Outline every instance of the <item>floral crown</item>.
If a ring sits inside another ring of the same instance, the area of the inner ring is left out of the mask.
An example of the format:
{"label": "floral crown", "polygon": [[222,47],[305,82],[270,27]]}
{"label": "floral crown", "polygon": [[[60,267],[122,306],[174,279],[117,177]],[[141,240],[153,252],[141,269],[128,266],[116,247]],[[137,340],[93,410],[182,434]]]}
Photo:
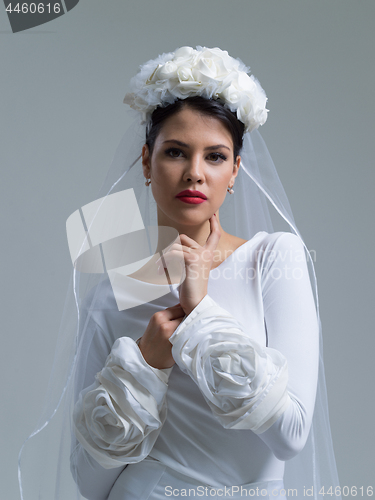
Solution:
{"label": "floral crown", "polygon": [[149,61],[142,65],[138,74],[131,79],[130,85],[132,92],[125,95],[124,102],[134,109],[142,113],[143,122],[148,121],[153,111],[159,106],[165,106],[174,102],[178,99],[185,99],[192,96],[200,96],[210,99],[219,100],[231,110],[237,114],[237,118],[245,125],[245,132],[250,132],[266,122],[268,110],[266,108],[267,97],[258,80],[252,75],[248,75],[249,69],[238,59],[232,58],[227,52],[217,48],[211,49],[197,46],[196,50],[191,47],[181,47],[174,52],[163,54],[157,58]]}

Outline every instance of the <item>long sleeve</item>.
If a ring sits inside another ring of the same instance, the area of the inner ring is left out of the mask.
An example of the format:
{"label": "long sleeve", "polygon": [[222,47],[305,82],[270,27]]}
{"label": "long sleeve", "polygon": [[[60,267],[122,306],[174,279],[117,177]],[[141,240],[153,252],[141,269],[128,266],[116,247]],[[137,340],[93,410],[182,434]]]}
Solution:
{"label": "long sleeve", "polygon": [[179,367],[195,381],[216,418],[226,429],[248,429],[256,433],[280,460],[285,460],[292,457],[303,447],[310,429],[316,393],[318,356],[318,329],[315,307],[302,246],[296,236],[286,233],[279,233],[278,237],[262,249],[257,258],[256,271],[262,290],[264,319],[268,340],[266,347],[259,344],[248,334],[252,327],[245,328],[228,312],[207,295],[179,326],[171,337],[172,354]]}
{"label": "long sleeve", "polygon": [[[101,500],[107,497],[113,484],[125,466],[130,463],[139,462],[149,454],[166,418],[167,411],[165,399],[168,379],[171,370],[158,370],[147,364],[134,340],[125,336],[116,340],[111,348],[103,366],[103,354],[108,353],[108,338],[91,317],[91,327],[89,349],[83,384],[84,389],[80,392],[73,413],[73,425],[75,437],[77,441],[71,456],[71,470],[82,494],[88,498]],[[88,381],[93,379],[93,383],[86,387]],[[101,363],[101,371],[96,372]]]}
{"label": "long sleeve", "polygon": [[163,370],[157,370],[146,363],[138,347],[132,339],[123,336],[115,342],[103,368],[96,376],[96,381],[81,392],[73,414],[75,433],[78,440],[93,458],[105,468],[112,468],[140,461],[147,456],[152,448],[166,418],[167,411],[165,401],[168,376]]}
{"label": "long sleeve", "polygon": [[286,390],[287,380],[287,362],[283,355],[276,350],[264,348],[243,333],[241,325],[226,311],[215,303],[207,294],[185,320],[185,324],[176,330],[170,340],[173,345],[172,354],[180,369],[191,376],[198,385],[213,413],[225,428],[240,429],[250,429],[257,433],[261,433],[272,425],[288,406],[290,399]]}

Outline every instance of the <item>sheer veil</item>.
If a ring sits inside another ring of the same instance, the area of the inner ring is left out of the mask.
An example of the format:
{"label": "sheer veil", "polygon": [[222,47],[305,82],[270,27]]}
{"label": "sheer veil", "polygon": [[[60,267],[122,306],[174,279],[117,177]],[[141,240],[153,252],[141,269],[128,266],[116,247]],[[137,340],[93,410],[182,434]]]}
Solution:
{"label": "sheer veil", "polygon": [[[53,366],[45,402],[35,430],[27,440],[21,450],[19,460],[19,481],[22,500],[70,500],[82,498],[72,477],[69,459],[74,442],[72,438],[71,417],[75,400],[83,382],[76,375],[78,363],[86,363],[86,351],[91,339],[86,334],[86,326],[93,311],[101,307],[101,292],[108,283],[108,262],[105,258],[104,242],[100,242],[95,246],[89,238],[106,205],[105,220],[117,221],[118,215],[115,210],[109,215],[107,202],[116,194],[133,192],[136,202],[135,209],[128,214],[130,221],[137,221],[141,217],[142,224],[131,233],[126,243],[132,245],[134,233],[143,234],[149,246],[143,258],[152,255],[155,250],[155,240],[153,228],[157,228],[156,205],[149,188],[145,185],[141,167],[140,154],[145,135],[145,126],[136,113],[134,121],[122,138],[106,177],[95,202],[93,215],[89,219],[87,206],[76,211],[83,225],[80,243],[75,255],[81,257],[81,266],[77,266],[77,257],[72,273],[62,318]],[[220,210],[220,223],[227,232],[249,240],[259,231],[274,232],[274,222],[278,217],[287,223],[291,231],[303,240],[296,226],[289,203],[268,150],[258,130],[245,133],[241,167],[235,185],[235,193],[227,196]],[[293,494],[294,498],[321,498],[321,487],[338,492],[335,488],[339,486],[330,429],[323,358],[322,330],[320,325],[320,353],[318,386],[313,423],[306,446],[301,453],[286,463],[285,489],[296,489],[299,495]],[[317,285],[313,262],[307,250],[309,271],[319,317]],[[82,263],[82,256],[93,255],[93,249],[97,256],[85,260],[87,267]],[[94,266],[93,261],[104,265]]]}

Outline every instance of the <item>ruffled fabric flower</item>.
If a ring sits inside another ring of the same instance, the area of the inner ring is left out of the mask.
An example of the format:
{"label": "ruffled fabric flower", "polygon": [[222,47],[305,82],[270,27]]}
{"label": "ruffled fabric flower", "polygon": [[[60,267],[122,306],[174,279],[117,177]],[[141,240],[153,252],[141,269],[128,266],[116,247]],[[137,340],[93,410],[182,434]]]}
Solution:
{"label": "ruffled fabric flower", "polygon": [[224,428],[239,429],[248,429],[258,434],[266,430],[284,413],[290,402],[290,397],[287,391],[288,374],[286,358],[277,350],[263,347],[243,333],[241,325],[227,312],[206,295],[205,297],[179,326],[170,338],[172,345],[172,354],[180,369],[195,381],[215,416]]}
{"label": "ruffled fabric flower", "polygon": [[183,47],[178,49],[173,53],[164,54],[142,65],[138,74],[132,78],[130,85],[132,92],[126,94],[124,102],[142,114],[143,121],[147,121],[156,107],[171,104],[177,100],[193,96],[200,96],[210,99],[217,99],[224,103],[230,110],[236,112],[238,119],[244,123],[246,132],[252,131],[265,123],[268,111],[266,107],[267,97],[258,80],[248,74],[249,69],[240,60],[232,58],[227,52],[217,48],[198,47],[194,49],[189,47]]}
{"label": "ruffled fabric flower", "polygon": [[103,368],[97,375],[95,383],[82,391],[74,409],[73,418],[76,437],[90,455],[103,467],[107,469],[141,461],[149,454],[159,434],[167,415],[167,409],[165,400],[168,377],[171,369],[163,370],[157,370],[147,364],[134,341],[127,337],[122,337],[115,342]]}

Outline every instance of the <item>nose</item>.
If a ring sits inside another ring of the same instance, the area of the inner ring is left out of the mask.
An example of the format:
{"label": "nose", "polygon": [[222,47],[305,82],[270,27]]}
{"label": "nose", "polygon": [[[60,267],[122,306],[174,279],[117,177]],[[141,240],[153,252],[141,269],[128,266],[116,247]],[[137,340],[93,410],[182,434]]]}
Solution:
{"label": "nose", "polygon": [[203,159],[198,155],[192,155],[186,163],[183,178],[184,181],[189,181],[194,182],[203,183],[205,179],[204,176],[204,168]]}

